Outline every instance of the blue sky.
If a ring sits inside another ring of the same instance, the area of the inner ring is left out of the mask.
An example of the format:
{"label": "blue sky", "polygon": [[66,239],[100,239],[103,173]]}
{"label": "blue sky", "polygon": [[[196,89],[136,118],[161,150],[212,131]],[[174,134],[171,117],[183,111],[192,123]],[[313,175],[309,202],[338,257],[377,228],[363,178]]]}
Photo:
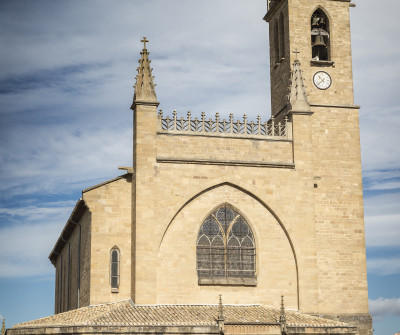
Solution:
{"label": "blue sky", "polygon": [[[70,213],[84,188],[119,175],[117,166],[131,166],[132,115],[129,108],[132,100],[134,79],[143,35],[148,37],[160,108],[169,114],[175,109],[182,114],[191,109],[194,113],[247,115],[253,119],[259,114],[267,118],[270,112],[268,26],[262,19],[266,11],[266,0],[195,0],[65,1],[58,0],[14,1],[0,0],[0,288],[0,316],[7,319],[8,325],[53,314],[54,270],[47,258]],[[400,117],[398,78],[400,72],[400,44],[397,25],[400,2],[395,0],[361,0],[351,11],[355,93],[355,102],[361,105],[360,118],[370,307],[376,335],[392,334],[400,330]]]}

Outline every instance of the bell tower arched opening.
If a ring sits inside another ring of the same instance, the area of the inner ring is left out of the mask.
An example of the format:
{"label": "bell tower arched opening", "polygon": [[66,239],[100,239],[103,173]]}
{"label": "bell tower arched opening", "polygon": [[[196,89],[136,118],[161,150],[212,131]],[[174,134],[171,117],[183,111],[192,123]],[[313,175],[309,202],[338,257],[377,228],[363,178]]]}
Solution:
{"label": "bell tower arched opening", "polygon": [[326,14],[321,8],[318,8],[311,17],[311,39],[312,55],[312,59],[318,61],[331,61],[330,50],[330,29],[328,16]]}

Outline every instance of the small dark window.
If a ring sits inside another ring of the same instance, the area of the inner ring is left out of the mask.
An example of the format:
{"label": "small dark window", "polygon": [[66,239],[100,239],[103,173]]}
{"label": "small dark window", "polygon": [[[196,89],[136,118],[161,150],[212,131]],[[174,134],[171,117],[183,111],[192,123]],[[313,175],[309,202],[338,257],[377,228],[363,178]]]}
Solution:
{"label": "small dark window", "polygon": [[311,18],[311,36],[312,56],[312,60],[317,61],[330,61],[330,32],[329,21],[327,16],[322,9],[317,9],[313,14]]}
{"label": "small dark window", "polygon": [[280,62],[280,51],[279,34],[279,27],[278,20],[276,20],[275,23],[274,35],[275,57],[275,62],[278,63]]}
{"label": "small dark window", "polygon": [[279,51],[281,60],[283,60],[285,57],[285,39],[284,28],[285,30],[284,18],[283,13],[280,14],[279,25]]}
{"label": "small dark window", "polygon": [[230,207],[225,205],[210,214],[203,223],[198,234],[197,243],[197,270],[199,278],[255,278],[255,255],[256,257],[254,237],[251,229],[245,219]]}
{"label": "small dark window", "polygon": [[111,288],[113,291],[117,291],[119,287],[119,276],[120,254],[118,249],[114,247],[111,251],[111,253],[110,258],[111,256],[110,265],[110,278]]}

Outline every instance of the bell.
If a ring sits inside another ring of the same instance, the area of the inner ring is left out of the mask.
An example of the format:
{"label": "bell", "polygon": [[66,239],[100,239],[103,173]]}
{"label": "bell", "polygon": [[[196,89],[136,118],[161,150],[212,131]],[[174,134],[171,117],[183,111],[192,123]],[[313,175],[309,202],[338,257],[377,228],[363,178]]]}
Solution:
{"label": "bell", "polygon": [[321,46],[326,47],[325,40],[324,42],[324,37],[321,35],[317,35],[315,38],[315,40],[313,44],[313,48],[314,47],[318,46],[319,47]]}
{"label": "bell", "polygon": [[319,61],[320,60],[328,60],[328,49],[326,44],[322,35],[317,35],[315,38],[315,40],[312,46],[312,56],[313,58],[317,57]]}
{"label": "bell", "polygon": [[313,17],[312,20],[312,26],[317,26],[319,22],[319,18],[317,17]]}

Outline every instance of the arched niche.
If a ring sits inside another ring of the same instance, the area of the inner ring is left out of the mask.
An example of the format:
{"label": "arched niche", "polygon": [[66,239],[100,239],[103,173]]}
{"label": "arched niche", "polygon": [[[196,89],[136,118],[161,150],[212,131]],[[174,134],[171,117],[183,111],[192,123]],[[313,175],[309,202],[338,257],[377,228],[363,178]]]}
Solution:
{"label": "arched niche", "polygon": [[[164,233],[158,252],[157,279],[157,303],[211,303],[218,294],[223,294],[226,303],[257,303],[273,305],[280,301],[280,296],[284,295],[290,308],[298,308],[298,273],[296,255],[289,235],[284,226],[277,216],[263,201],[253,194],[235,185],[228,183],[223,183],[204,190],[195,195],[184,204],[173,217]],[[197,262],[196,247],[199,231],[208,215],[219,206],[227,202],[233,208],[243,215],[252,231],[257,251],[255,269],[256,283],[251,285],[244,283],[200,283],[196,267]]]}

